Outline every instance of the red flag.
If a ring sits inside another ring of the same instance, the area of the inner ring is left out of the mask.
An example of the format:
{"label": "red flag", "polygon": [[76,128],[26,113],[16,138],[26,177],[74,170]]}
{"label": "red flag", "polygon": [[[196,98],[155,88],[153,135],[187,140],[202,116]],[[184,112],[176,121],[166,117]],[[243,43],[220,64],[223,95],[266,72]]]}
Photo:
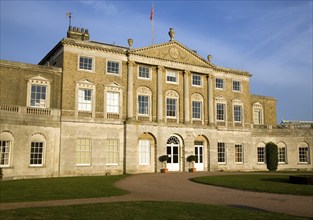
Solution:
{"label": "red flag", "polygon": [[152,4],[152,7],[150,15],[150,20],[151,22],[154,16],[154,4]]}

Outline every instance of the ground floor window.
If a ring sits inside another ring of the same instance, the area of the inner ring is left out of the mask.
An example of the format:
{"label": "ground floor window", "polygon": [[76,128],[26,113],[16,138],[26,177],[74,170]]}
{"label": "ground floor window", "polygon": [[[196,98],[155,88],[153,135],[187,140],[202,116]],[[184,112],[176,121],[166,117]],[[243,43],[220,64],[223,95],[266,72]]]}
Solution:
{"label": "ground floor window", "polygon": [[11,141],[8,141],[0,140],[0,166],[9,166],[10,164],[10,159],[11,145]]}
{"label": "ground floor window", "polygon": [[217,154],[218,158],[218,163],[226,163],[226,150],[225,143],[218,143],[218,150],[217,148],[218,156]]}
{"label": "ground floor window", "polygon": [[105,144],[106,152],[106,164],[109,165],[118,165],[119,161],[119,144],[118,139],[107,139]]}
{"label": "ground floor window", "polygon": [[77,140],[76,149],[76,161],[77,165],[90,165],[91,157],[91,140],[87,138],[80,138]]}
{"label": "ground floor window", "polygon": [[308,147],[299,147],[299,162],[302,163],[308,163],[309,161],[309,152]]}
{"label": "ground floor window", "polygon": [[265,147],[258,147],[257,150],[257,162],[260,163],[265,163]]}
{"label": "ground floor window", "polygon": [[286,163],[286,148],[284,147],[279,147],[278,150],[278,162],[281,163]]}
{"label": "ground floor window", "polygon": [[150,140],[139,140],[139,164],[142,165],[149,165],[150,163]]}
{"label": "ground floor window", "polygon": [[238,163],[243,163],[243,146],[240,144],[236,144],[235,147],[235,162]]}
{"label": "ground floor window", "polygon": [[31,146],[30,161],[30,165],[33,166],[39,166],[43,165],[43,147],[44,143],[42,142],[31,142]]}

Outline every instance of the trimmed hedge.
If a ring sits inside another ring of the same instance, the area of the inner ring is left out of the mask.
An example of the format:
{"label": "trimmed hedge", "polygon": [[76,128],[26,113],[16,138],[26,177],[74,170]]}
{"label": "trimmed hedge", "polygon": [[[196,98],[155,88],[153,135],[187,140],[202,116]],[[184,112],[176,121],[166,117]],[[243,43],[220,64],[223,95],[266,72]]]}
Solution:
{"label": "trimmed hedge", "polygon": [[276,171],[278,166],[278,148],[276,144],[272,142],[268,142],[266,145],[266,157],[267,169],[270,171]]}

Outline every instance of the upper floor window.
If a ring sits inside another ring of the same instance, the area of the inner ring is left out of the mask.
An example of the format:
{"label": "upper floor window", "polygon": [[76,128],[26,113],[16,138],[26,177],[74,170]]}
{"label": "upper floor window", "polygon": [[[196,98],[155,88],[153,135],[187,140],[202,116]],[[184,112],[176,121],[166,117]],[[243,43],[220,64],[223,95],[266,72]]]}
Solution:
{"label": "upper floor window", "polygon": [[50,106],[50,82],[45,78],[41,76],[36,76],[28,79],[27,88],[27,106],[38,108],[49,108]]}
{"label": "upper floor window", "polygon": [[87,70],[92,71],[93,69],[93,58],[81,56],[79,58],[79,69],[82,70]]}
{"label": "upper floor window", "polygon": [[120,72],[120,62],[112,61],[108,61],[107,64],[107,73],[114,74],[119,74]]}
{"label": "upper floor window", "polygon": [[150,79],[150,69],[149,67],[139,66],[138,77],[144,79]]}
{"label": "upper floor window", "polygon": [[178,76],[177,71],[171,70],[167,70],[166,73],[166,81],[170,83],[177,83],[178,81],[177,74]]}
{"label": "upper floor window", "polygon": [[241,90],[241,82],[239,81],[233,81],[233,91],[235,91],[240,92]]}
{"label": "upper floor window", "polygon": [[202,84],[201,79],[201,75],[193,74],[192,77],[192,85],[197,86],[201,86]]}
{"label": "upper floor window", "polygon": [[201,119],[201,117],[202,111],[201,113],[202,106],[202,102],[200,101],[192,101],[192,118],[195,119]]}
{"label": "upper floor window", "polygon": [[216,88],[219,89],[224,89],[224,79],[218,78],[216,78]]}
{"label": "upper floor window", "polygon": [[257,102],[258,103],[253,104],[253,123],[258,125],[263,124],[263,108],[261,104]]}
{"label": "upper floor window", "polygon": [[119,114],[119,107],[120,99],[119,101],[120,97],[119,98],[120,94],[119,92],[107,92],[107,113],[115,113]]}
{"label": "upper floor window", "polygon": [[177,115],[177,99],[175,98],[166,98],[166,116],[169,117],[176,117]]}
{"label": "upper floor window", "polygon": [[234,122],[242,122],[242,106],[240,105],[234,105]]}
{"label": "upper floor window", "polygon": [[80,88],[78,91],[78,110],[81,111],[92,111],[92,90],[90,89],[86,89]]}
{"label": "upper floor window", "polygon": [[104,110],[105,118],[110,119],[115,119],[113,120],[119,119],[121,118],[123,109],[123,92],[122,87],[118,84],[114,82],[105,85],[104,94]]}
{"label": "upper floor window", "polygon": [[33,107],[46,108],[47,96],[47,86],[45,85],[37,85],[33,84],[32,86],[31,84],[31,91],[30,106]]}
{"label": "upper floor window", "polygon": [[216,108],[216,119],[219,121],[225,121],[225,104],[223,103],[217,103]]}
{"label": "upper floor window", "polygon": [[138,98],[138,114],[145,115],[149,115],[149,96],[143,95],[139,95]]}

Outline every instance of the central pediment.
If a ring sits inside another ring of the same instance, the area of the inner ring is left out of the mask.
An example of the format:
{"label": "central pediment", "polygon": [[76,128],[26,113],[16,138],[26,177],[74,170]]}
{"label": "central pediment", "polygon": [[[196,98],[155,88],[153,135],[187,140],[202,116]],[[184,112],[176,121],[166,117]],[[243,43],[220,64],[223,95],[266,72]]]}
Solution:
{"label": "central pediment", "polygon": [[199,66],[212,67],[213,65],[198,55],[198,54],[184,46],[178,42],[174,40],[170,41],[171,42],[160,44],[154,45],[147,47],[136,49],[131,50],[130,53],[142,56],[149,57],[157,59],[172,61],[187,64]]}

